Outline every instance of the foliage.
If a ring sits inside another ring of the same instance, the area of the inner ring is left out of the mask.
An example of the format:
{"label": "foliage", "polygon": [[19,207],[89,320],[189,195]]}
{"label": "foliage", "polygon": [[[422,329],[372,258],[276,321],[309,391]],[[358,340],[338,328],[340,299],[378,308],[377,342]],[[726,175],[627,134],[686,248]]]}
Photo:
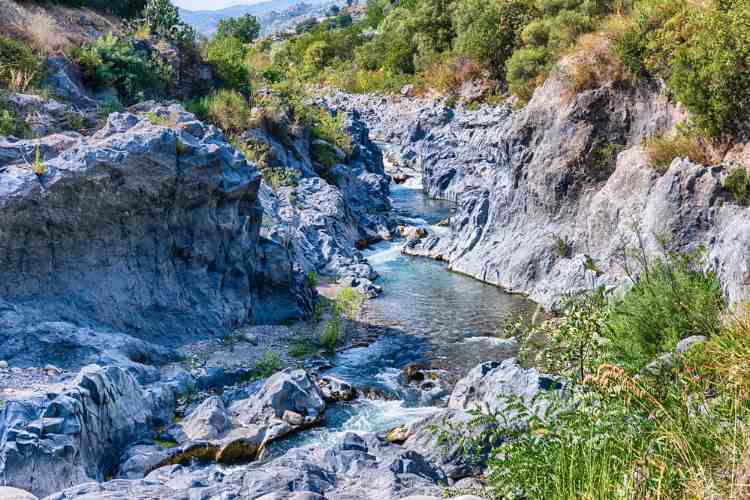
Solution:
{"label": "foliage", "polygon": [[341,317],[334,313],[334,316],[326,322],[323,332],[320,338],[321,345],[329,351],[334,352],[338,345],[341,334]]}
{"label": "foliage", "polygon": [[196,36],[195,32],[192,27],[182,22],[180,18],[178,9],[171,3],[171,0],[149,0],[143,11],[141,23],[148,29],[149,33],[163,39],[183,43],[192,43]]}
{"label": "foliage", "polygon": [[527,101],[531,99],[534,91],[541,82],[548,70],[549,64],[549,54],[545,48],[534,48],[524,48],[517,50],[509,60],[507,64],[506,78],[509,90],[523,101]]}
{"label": "foliage", "polygon": [[347,319],[352,320],[356,319],[358,313],[363,302],[362,296],[355,290],[349,287],[345,287],[338,294],[335,301],[335,312]]}
{"label": "foliage", "polygon": [[750,5],[746,2],[705,2],[699,5],[683,0],[641,0],[636,6],[630,28],[622,34],[617,42],[618,53],[633,74],[641,76],[649,74],[663,78],[676,99],[690,111],[694,122],[707,134],[715,136],[734,132],[743,125],[750,109],[750,34],[747,28],[750,21]]}
{"label": "foliage", "polygon": [[254,378],[266,378],[272,375],[281,369],[283,365],[283,363],[279,355],[270,349],[265,351],[255,363],[253,370]]}
{"label": "foliage", "polygon": [[45,162],[42,158],[40,146],[35,147],[35,156],[33,161],[31,164],[31,168],[35,175],[39,177],[45,176],[48,172],[48,167]]}
{"label": "foliage", "polygon": [[159,97],[164,95],[171,79],[171,68],[157,56],[135,46],[132,40],[118,37],[112,34],[108,34],[75,50],[73,54],[81,69],[84,79],[95,88],[114,88],[122,100],[128,103]]}
{"label": "foliage", "polygon": [[317,113],[313,112],[309,119],[311,121],[313,137],[323,140],[335,145],[340,149],[348,156],[353,153],[353,141],[347,129],[346,116],[342,113],[334,115],[323,109],[318,109]]}
{"label": "foliage", "polygon": [[18,114],[14,106],[5,100],[1,94],[0,96],[0,136],[14,136],[20,138],[26,138],[30,136],[30,129],[26,122]]}
{"label": "foliage", "polygon": [[244,62],[246,54],[246,47],[239,38],[232,37],[219,37],[212,40],[206,47],[206,60],[213,68],[216,75],[223,83],[228,88],[242,91],[249,94],[250,90],[249,74]]}
{"label": "foliage", "polygon": [[294,169],[286,167],[267,167],[261,169],[261,173],[265,181],[274,191],[278,191],[281,187],[292,187],[297,186],[300,177],[300,173]]}
{"label": "foliage", "polygon": [[627,368],[640,368],[660,352],[669,351],[683,338],[696,335],[713,335],[719,331],[721,315],[724,307],[723,293],[717,276],[711,270],[706,270],[702,252],[698,251],[688,254],[668,252],[666,256],[648,261],[641,255],[636,254],[634,258],[640,268],[631,289],[613,303],[606,324],[607,334],[620,363]]}
{"label": "foliage", "polygon": [[303,336],[295,336],[291,341],[289,347],[289,355],[296,358],[303,358],[311,355],[316,352],[316,344],[310,339]]}
{"label": "foliage", "polygon": [[251,116],[251,110],[246,98],[238,92],[231,90],[218,90],[217,92],[201,99],[190,101],[186,105],[187,109],[191,112],[215,125],[223,130],[227,133],[237,133],[243,131],[249,127]]}
{"label": "foliage", "polygon": [[314,271],[309,271],[311,272],[308,272],[306,277],[307,279],[307,283],[310,288],[315,288],[318,286],[319,282],[319,278],[318,273]]}
{"label": "foliage", "polygon": [[666,172],[675,158],[687,158],[694,162],[702,164],[711,164],[710,159],[706,153],[706,149],[697,136],[681,132],[672,136],[654,136],[646,139],[644,144],[646,154],[653,168],[661,173]]}
{"label": "foliage", "polygon": [[455,5],[453,18],[454,30],[457,35],[454,44],[456,52],[472,59],[499,77],[503,75],[505,63],[510,57],[520,42],[520,31],[526,24],[529,17],[529,2],[514,0],[509,0],[504,2],[480,0],[459,0]]}
{"label": "foliage", "polygon": [[0,34],[0,90],[4,89],[13,92],[24,92],[38,85],[45,75],[45,67],[43,59],[27,44],[4,35]]}
{"label": "foliage", "polygon": [[243,43],[252,43],[258,36],[261,28],[260,23],[256,17],[248,14],[242,16],[220,20],[217,29],[215,37],[220,38],[231,37],[239,40]]}
{"label": "foliage", "polygon": [[750,205],[750,176],[748,176],[747,169],[743,166],[737,166],[731,170],[731,171],[724,180],[724,187],[732,196],[737,203],[744,206]]}

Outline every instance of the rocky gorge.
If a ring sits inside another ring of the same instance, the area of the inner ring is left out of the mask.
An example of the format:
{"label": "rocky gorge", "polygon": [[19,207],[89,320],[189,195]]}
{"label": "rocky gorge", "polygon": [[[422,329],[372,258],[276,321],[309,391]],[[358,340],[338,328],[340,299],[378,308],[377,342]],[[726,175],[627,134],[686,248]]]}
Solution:
{"label": "rocky gorge", "polygon": [[[563,395],[566,381],[517,362],[518,342],[498,336],[501,322],[519,312],[528,317],[535,306],[485,283],[523,294],[552,309],[565,294],[590,287],[591,277],[613,288],[626,282],[626,247],[639,242],[647,253],[658,253],[663,234],[679,250],[705,246],[732,303],[744,299],[749,210],[733,203],[721,184],[726,171],[677,159],[662,177],[648,167],[639,144],[643,138],[676,125],[681,113],[651,89],[629,92],[604,87],[569,97],[557,80],[549,79],[526,107],[453,108],[438,100],[331,94],[315,101],[327,111],[343,115],[354,146],[350,154],[323,143],[337,158],[323,176],[313,154],[316,140],[303,133],[282,137],[266,124],[247,130],[234,142],[175,103],[142,103],[111,115],[92,133],[80,134],[43,117],[61,112],[65,105],[38,97],[14,96],[20,103],[43,101],[39,139],[0,138],[0,429],[0,483],[49,499],[138,498],[438,499],[449,491],[466,500],[482,495],[488,448],[469,461],[458,442],[444,443],[439,430],[467,425],[475,412],[507,413],[509,399],[519,399],[533,412],[544,411],[544,395]],[[231,339],[242,328],[300,321],[313,314],[317,297],[310,275],[319,275],[372,299],[360,321],[378,326],[381,336],[324,358],[316,356],[257,380],[249,369],[193,367],[180,350],[195,341]],[[249,145],[267,152],[265,168],[282,169],[296,181],[279,187],[264,179],[261,164],[242,152]],[[400,254],[447,261],[446,267]]]}

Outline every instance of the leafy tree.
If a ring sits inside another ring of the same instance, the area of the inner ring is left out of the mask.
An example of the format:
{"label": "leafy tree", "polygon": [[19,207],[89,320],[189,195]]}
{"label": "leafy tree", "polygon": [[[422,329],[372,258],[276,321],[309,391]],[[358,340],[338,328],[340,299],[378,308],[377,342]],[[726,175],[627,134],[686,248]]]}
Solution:
{"label": "leafy tree", "polygon": [[501,76],[506,62],[519,43],[520,32],[530,16],[527,2],[515,0],[459,0],[456,4],[453,19],[455,31],[457,35],[454,45],[457,52],[470,58],[490,69],[497,76]]}
{"label": "leafy tree", "polygon": [[260,23],[256,17],[249,14],[243,16],[225,19],[220,21],[217,28],[216,37],[233,37],[238,39],[244,43],[251,43],[259,36],[261,27]]}
{"label": "leafy tree", "polygon": [[242,41],[234,37],[216,37],[208,45],[206,49],[206,60],[213,68],[215,73],[227,87],[247,92],[249,92],[249,78],[247,69],[244,64],[246,52],[246,48]]}

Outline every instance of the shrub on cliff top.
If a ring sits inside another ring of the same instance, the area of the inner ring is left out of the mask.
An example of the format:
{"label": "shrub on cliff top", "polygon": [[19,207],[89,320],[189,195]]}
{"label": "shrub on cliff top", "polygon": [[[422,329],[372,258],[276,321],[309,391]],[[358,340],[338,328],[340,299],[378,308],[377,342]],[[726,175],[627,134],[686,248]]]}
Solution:
{"label": "shrub on cliff top", "polygon": [[127,104],[151,98],[161,97],[165,94],[172,75],[171,68],[155,54],[151,54],[145,50],[137,48],[132,40],[118,37],[112,34],[108,34],[75,50],[72,55],[77,61],[82,71],[84,79],[95,88],[114,88],[122,100]]}

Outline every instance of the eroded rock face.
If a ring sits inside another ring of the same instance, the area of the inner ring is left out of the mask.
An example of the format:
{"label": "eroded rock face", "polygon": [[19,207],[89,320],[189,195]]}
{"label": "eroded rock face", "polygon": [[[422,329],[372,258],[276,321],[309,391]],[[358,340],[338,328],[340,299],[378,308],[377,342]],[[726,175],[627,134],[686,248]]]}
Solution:
{"label": "eroded rock face", "polygon": [[643,138],[672,128],[686,117],[654,89],[627,89],[612,85],[572,95],[563,83],[552,78],[538,89],[530,103],[521,110],[486,106],[474,111],[447,108],[440,103],[419,99],[392,100],[384,97],[332,95],[330,106],[358,110],[376,139],[400,146],[402,163],[413,165],[421,172],[424,190],[431,196],[456,201],[458,210],[451,218],[451,234],[434,234],[406,246],[404,252],[446,260],[454,270],[529,296],[547,306],[555,306],[563,295],[591,287],[591,273],[585,271],[586,256],[591,256],[600,272],[597,283],[615,287],[627,281],[623,263],[623,248],[637,246],[636,227],[641,234],[647,254],[659,254],[658,238],[667,235],[672,249],[690,250],[704,244],[732,303],[745,299],[748,270],[745,251],[750,245],[750,210],[735,204],[721,186],[729,168],[708,167],[677,159],[663,176],[651,169],[640,146]]}
{"label": "eroded rock face", "polygon": [[104,368],[92,365],[83,369],[71,384],[43,398],[31,400],[25,397],[7,400],[3,410],[0,443],[0,477],[3,483],[22,488],[39,496],[43,496],[70,486],[93,480],[100,481],[114,472],[118,464],[120,453],[132,442],[150,436],[155,426],[170,421],[173,415],[177,392],[170,384],[155,384],[146,389],[128,371],[112,366]]}
{"label": "eroded rock face", "polygon": [[[95,322],[164,342],[195,332],[215,331],[249,322],[278,320],[301,315],[310,306],[301,279],[295,277],[287,251],[276,244],[259,240],[260,210],[258,203],[259,173],[212,127],[207,127],[177,106],[149,108],[164,119],[167,126],[155,125],[145,117],[129,113],[112,114],[105,127],[91,137],[80,139],[59,153],[52,147],[42,176],[36,175],[23,161],[12,162],[0,174],[0,295],[9,301],[30,303],[53,318],[65,317],[84,324]],[[18,143],[0,148],[20,149]]]}

